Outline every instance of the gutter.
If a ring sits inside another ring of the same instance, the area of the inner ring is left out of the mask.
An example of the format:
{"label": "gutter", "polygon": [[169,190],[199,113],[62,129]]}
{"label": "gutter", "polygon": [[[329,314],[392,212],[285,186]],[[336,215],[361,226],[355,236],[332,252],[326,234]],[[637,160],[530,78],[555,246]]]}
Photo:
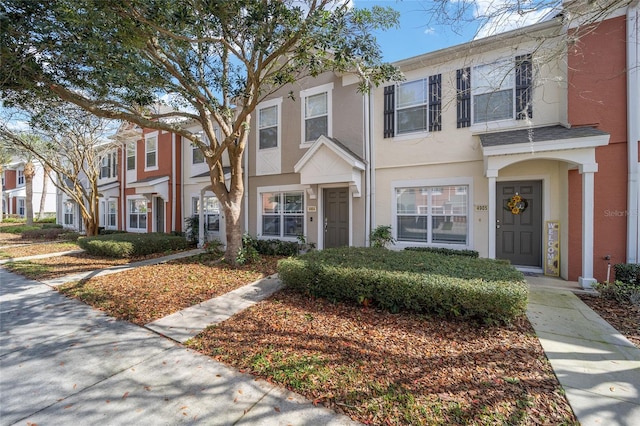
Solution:
{"label": "gutter", "polygon": [[364,143],[365,165],[365,184],[366,188],[365,205],[365,247],[370,247],[371,217],[371,212],[372,208],[371,203],[371,126],[371,92],[372,88],[370,84],[367,92],[365,93],[363,98],[364,120]]}
{"label": "gutter", "polygon": [[640,11],[640,2],[636,0],[628,6],[627,13],[627,133],[628,155],[628,195],[627,218],[627,263],[640,263],[640,242],[639,234],[640,206],[639,202],[640,196],[638,154],[638,143],[640,139]]}
{"label": "gutter", "polygon": [[172,137],[172,166],[171,177],[172,181],[171,192],[172,196],[171,205],[171,211],[172,215],[171,224],[171,230],[172,232],[176,231],[176,200],[177,202],[176,189],[177,184],[176,181],[176,136],[173,132],[171,133]]}

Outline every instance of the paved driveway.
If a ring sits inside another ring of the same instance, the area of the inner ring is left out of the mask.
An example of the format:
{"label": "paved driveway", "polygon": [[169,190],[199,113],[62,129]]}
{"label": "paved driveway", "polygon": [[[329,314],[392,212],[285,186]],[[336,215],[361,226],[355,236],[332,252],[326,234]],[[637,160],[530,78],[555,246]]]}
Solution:
{"label": "paved driveway", "polygon": [[350,420],[327,409],[316,407],[297,395],[235,371],[209,358],[187,349],[146,329],[121,321],[117,321],[82,303],[66,298],[42,283],[28,280],[0,269],[0,425],[23,424],[53,425],[86,424],[205,424],[210,425],[251,424],[269,425],[302,424],[353,424]]}

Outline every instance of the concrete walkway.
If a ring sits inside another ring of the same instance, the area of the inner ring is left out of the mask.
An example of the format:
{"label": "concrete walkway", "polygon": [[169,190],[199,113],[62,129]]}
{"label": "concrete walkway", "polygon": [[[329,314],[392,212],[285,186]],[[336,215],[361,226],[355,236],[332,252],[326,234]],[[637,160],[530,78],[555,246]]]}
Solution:
{"label": "concrete walkway", "polygon": [[151,331],[123,321],[118,321],[78,301],[67,298],[44,284],[26,279],[0,268],[0,425],[27,424],[53,425],[92,424],[121,425],[163,425],[186,424],[229,425],[347,425],[357,424],[348,418],[323,407],[316,407],[300,396],[249,375],[240,373],[208,357],[187,349]]}
{"label": "concrete walkway", "polygon": [[577,283],[541,277],[526,277],[530,287],[530,299],[527,315],[534,328],[554,371],[566,393],[567,399],[582,426],[600,425],[619,425],[623,426],[640,425],[640,350],[580,300],[574,293],[580,291]]}

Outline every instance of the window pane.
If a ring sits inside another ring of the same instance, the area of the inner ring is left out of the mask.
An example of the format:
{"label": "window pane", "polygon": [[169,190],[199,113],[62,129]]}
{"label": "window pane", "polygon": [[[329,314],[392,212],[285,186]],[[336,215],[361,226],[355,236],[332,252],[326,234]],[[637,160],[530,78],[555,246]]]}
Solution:
{"label": "window pane", "polygon": [[147,218],[146,214],[141,214],[138,216],[139,220],[139,228],[142,229],[146,229],[147,227]]}
{"label": "window pane", "polygon": [[196,164],[203,163],[204,161],[204,155],[202,151],[202,150],[197,147],[193,147],[192,150],[192,164]]}
{"label": "window pane", "polygon": [[472,75],[473,94],[477,94],[509,89],[513,88],[514,84],[514,63],[511,61],[501,61],[490,64],[474,67]]}
{"label": "window pane", "polygon": [[263,216],[262,221],[262,234],[266,236],[275,236],[280,237],[280,220],[279,216]]}
{"label": "window pane", "polygon": [[397,220],[398,240],[405,241],[426,242],[428,241],[427,218],[426,216],[398,216]]}
{"label": "window pane", "polygon": [[259,129],[259,148],[264,149],[277,147],[277,133],[278,127],[271,127],[269,128]]}
{"label": "window pane", "polygon": [[426,214],[427,207],[428,203],[427,198],[428,192],[427,188],[398,188],[396,192],[397,212],[399,215],[404,214]]}
{"label": "window pane", "polygon": [[397,111],[397,131],[399,134],[417,131],[426,130],[427,128],[427,109],[426,105],[416,107],[403,109]]}
{"label": "window pane", "polygon": [[466,244],[467,240],[467,217],[463,216],[434,216],[432,219],[432,243],[443,243]]}
{"label": "window pane", "polygon": [[431,202],[433,214],[467,214],[467,193],[458,190],[462,187],[448,186],[446,187],[432,188],[432,198]]}
{"label": "window pane", "polygon": [[210,231],[214,231],[216,232],[220,230],[220,215],[218,214],[209,214],[211,215],[207,215],[207,230]]}
{"label": "window pane", "polygon": [[131,144],[127,146],[127,170],[135,170],[136,165],[135,162],[135,144]]}
{"label": "window pane", "polygon": [[408,106],[426,104],[427,102],[427,95],[426,80],[420,80],[402,84],[398,88],[398,95],[397,99],[398,103],[397,107],[402,108]]}
{"label": "window pane", "polygon": [[156,155],[155,151],[153,152],[148,152],[146,155],[146,166],[149,167],[155,167],[156,165]]}
{"label": "window pane", "polygon": [[276,213],[280,213],[280,193],[262,193],[262,209],[263,214]]}
{"label": "window pane", "polygon": [[303,234],[303,220],[304,220],[303,216],[284,216],[284,237],[295,237]]}
{"label": "window pane", "polygon": [[273,127],[278,125],[277,118],[277,106],[271,106],[273,107],[264,108],[259,111],[259,128]]}
{"label": "window pane", "polygon": [[321,117],[306,119],[305,122],[305,142],[316,141],[320,136],[328,134],[328,116],[321,116]]}
{"label": "window pane", "polygon": [[303,213],[303,197],[302,193],[284,193],[284,213]]}
{"label": "window pane", "polygon": [[480,95],[473,96],[474,116],[474,121],[475,123],[492,121],[513,118],[513,90],[507,90]]}
{"label": "window pane", "polygon": [[132,228],[138,228],[138,216],[135,214],[130,214],[129,219],[129,227]]}
{"label": "window pane", "polygon": [[326,92],[306,97],[305,108],[305,118],[316,117],[321,115],[325,115],[328,113],[327,102],[327,93]]}

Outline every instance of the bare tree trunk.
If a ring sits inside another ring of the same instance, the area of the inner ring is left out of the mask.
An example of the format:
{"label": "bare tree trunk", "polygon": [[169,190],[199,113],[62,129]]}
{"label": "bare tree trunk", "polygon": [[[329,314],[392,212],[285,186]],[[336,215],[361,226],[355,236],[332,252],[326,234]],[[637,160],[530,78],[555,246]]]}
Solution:
{"label": "bare tree trunk", "polygon": [[26,194],[25,206],[26,210],[26,225],[33,225],[33,180],[35,173],[35,168],[31,160],[28,160],[24,167],[25,186]]}
{"label": "bare tree trunk", "polygon": [[43,170],[44,168],[43,175],[44,173],[43,180],[42,193],[40,202],[39,211],[37,216],[38,220],[42,219],[42,218],[46,204],[46,199],[48,188],[48,182],[51,170],[51,168],[47,164],[43,164]]}
{"label": "bare tree trunk", "polygon": [[225,219],[227,243],[224,257],[226,262],[235,265],[237,262],[238,255],[242,246],[241,208],[239,203],[224,203],[223,206],[225,214]]}

